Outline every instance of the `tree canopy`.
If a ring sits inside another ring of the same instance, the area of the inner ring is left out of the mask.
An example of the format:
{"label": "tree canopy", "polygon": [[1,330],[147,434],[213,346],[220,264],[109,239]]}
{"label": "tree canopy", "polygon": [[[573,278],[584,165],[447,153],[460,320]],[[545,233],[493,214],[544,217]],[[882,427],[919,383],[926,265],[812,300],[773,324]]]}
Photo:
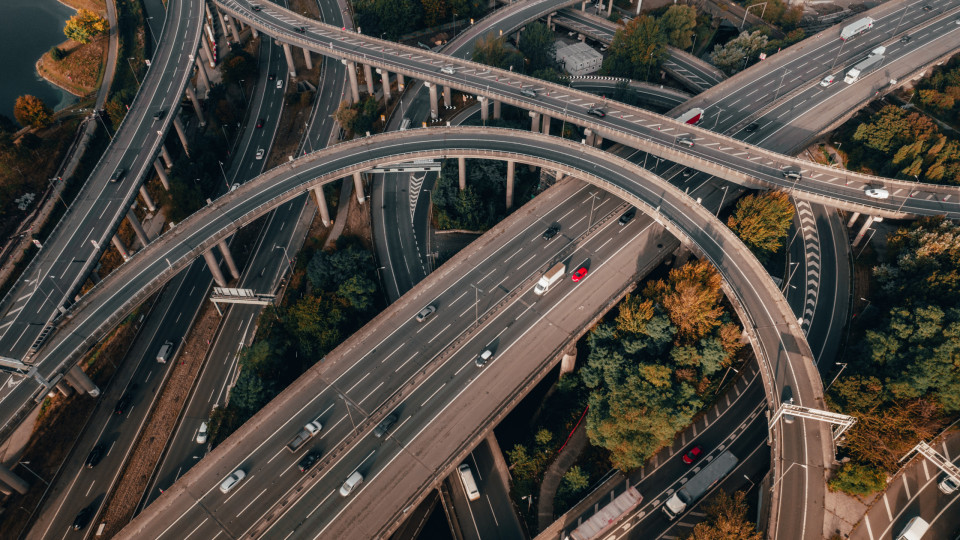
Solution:
{"label": "tree canopy", "polygon": [[667,36],[660,22],[647,15],[641,15],[617,30],[609,50],[609,55],[603,62],[602,72],[609,75],[625,77],[637,80],[649,80],[651,72],[656,79],[660,65],[667,56]]}
{"label": "tree canopy", "polygon": [[527,25],[525,30],[520,34],[519,49],[528,62],[527,72],[534,72],[538,70],[556,67],[555,50],[555,38],[554,33],[545,23],[535,22]]}
{"label": "tree canopy", "polygon": [[107,20],[99,16],[97,13],[81,8],[75,15],[66,21],[63,31],[67,38],[77,42],[85,44],[88,43],[98,36],[105,34],[109,31],[109,24]]}
{"label": "tree canopy", "polygon": [[755,525],[747,519],[748,506],[745,501],[747,492],[738,491],[732,497],[723,491],[719,491],[705,506],[706,520],[694,526],[692,533],[686,540],[761,540],[764,535],[755,529]]}
{"label": "tree canopy", "polygon": [[52,120],[52,110],[39,98],[29,94],[18,97],[14,106],[14,115],[18,122],[25,126],[32,126],[38,128],[48,127]]}
{"label": "tree canopy", "polygon": [[472,56],[473,61],[501,69],[510,69],[511,65],[515,69],[521,68],[523,62],[523,58],[517,51],[510,49],[506,46],[506,36],[498,36],[491,32],[476,40]]}
{"label": "tree canopy", "polygon": [[759,53],[767,46],[768,37],[760,31],[743,32],[737,37],[722,45],[715,45],[714,50],[710,55],[710,61],[716,66],[728,74],[736,73],[755,61],[759,60]]}
{"label": "tree canopy", "polygon": [[785,192],[777,191],[770,191],[757,195],[747,195],[738,201],[735,213],[728,220],[728,227],[750,248],[752,252],[762,260],[779,250],[789,231],[794,213],[793,206]]}
{"label": "tree canopy", "polygon": [[660,19],[660,23],[666,35],[668,43],[673,46],[682,49],[686,49],[691,47],[697,21],[697,15],[696,8],[692,6],[680,4],[671,5]]}

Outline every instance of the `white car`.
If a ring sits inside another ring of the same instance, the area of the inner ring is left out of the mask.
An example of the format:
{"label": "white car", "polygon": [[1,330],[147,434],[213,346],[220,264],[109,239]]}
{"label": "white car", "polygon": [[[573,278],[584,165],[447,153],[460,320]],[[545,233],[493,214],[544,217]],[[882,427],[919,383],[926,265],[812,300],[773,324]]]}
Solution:
{"label": "white car", "polygon": [[835,75],[829,75],[820,81],[820,85],[824,87],[827,87],[831,85],[835,80]]}
{"label": "white car", "polygon": [[264,156],[265,153],[264,149],[261,148],[257,150],[255,157],[258,160],[262,160]]}
{"label": "white car", "polygon": [[197,444],[204,444],[207,442],[208,432],[208,426],[207,422],[202,422],[197,433],[196,440]]}
{"label": "white car", "polygon": [[277,80],[276,87],[278,89],[282,89],[282,84],[283,84],[282,80]]}
{"label": "white car", "polygon": [[885,188],[868,187],[864,189],[865,195],[872,198],[881,199],[885,199],[889,197],[889,193]]}
{"label": "white car", "polygon": [[348,478],[341,487],[339,491],[341,496],[346,497],[350,495],[362,482],[364,478],[360,472],[354,471]]}
{"label": "white car", "polygon": [[957,491],[960,486],[957,481],[948,475],[945,475],[938,484],[938,487],[942,493],[949,495]]}
{"label": "white car", "polygon": [[219,489],[222,493],[226,494],[236,486],[246,475],[245,471],[242,469],[237,469],[222,482]]}

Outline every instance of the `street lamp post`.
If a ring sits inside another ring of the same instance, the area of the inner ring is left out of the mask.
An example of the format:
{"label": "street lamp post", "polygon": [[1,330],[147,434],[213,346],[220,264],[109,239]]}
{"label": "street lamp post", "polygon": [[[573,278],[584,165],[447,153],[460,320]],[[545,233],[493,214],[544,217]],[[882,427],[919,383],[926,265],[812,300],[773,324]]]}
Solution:
{"label": "street lamp post", "polygon": [[750,8],[761,5],[763,6],[760,18],[762,19],[764,12],[765,14],[765,9],[767,2],[755,4],[754,5],[748,6],[744,13],[743,19],[739,28],[741,31],[745,23],[745,20]]}
{"label": "street lamp post", "polygon": [[292,263],[291,262],[287,251],[286,246],[282,246],[275,244],[274,246],[274,250],[278,249],[282,249],[284,253],[284,258],[287,263],[290,270],[291,274],[293,273]]}
{"label": "street lamp post", "polygon": [[141,84],[137,76],[136,70],[133,65],[131,61],[136,59],[132,57],[128,57],[127,60],[128,60],[128,64],[131,68],[132,73],[138,86],[138,88]]}
{"label": "street lamp post", "polygon": [[793,466],[798,466],[806,470],[808,465],[795,462],[793,462],[776,480],[771,487],[770,490],[772,492],[774,491],[776,484],[782,480]]}
{"label": "street lamp post", "polygon": [[841,368],[838,372],[837,374],[831,381],[824,390],[824,392],[828,391],[829,389],[832,385],[839,377],[842,373],[842,372],[847,366],[847,364],[845,363],[836,362],[835,365],[841,366]]}
{"label": "street lamp post", "polygon": [[479,289],[477,285],[471,283],[471,285],[475,290],[475,325],[479,326],[478,317],[479,294]]}
{"label": "street lamp post", "polygon": [[730,184],[726,184],[723,188],[724,192],[719,206],[718,207],[715,215],[718,217],[719,213],[723,206],[729,185]]}
{"label": "street lamp post", "polygon": [[595,206],[595,202],[598,196],[599,195],[595,192],[591,194],[591,209],[588,224],[587,230],[589,230],[592,225],[592,219],[594,212]]}
{"label": "street lamp post", "polygon": [[349,403],[346,398],[343,394],[338,393],[338,396],[343,400],[352,424],[353,425],[353,429],[356,429],[356,425],[352,417],[352,413],[350,412]]}
{"label": "street lamp post", "polygon": [[781,80],[775,93],[775,96],[773,100],[775,102],[777,99],[779,92],[780,88],[781,88],[786,75],[790,72],[784,68],[784,72],[781,78]]}
{"label": "street lamp post", "polygon": [[221,171],[222,174],[224,179],[227,192],[229,192],[230,188],[231,187],[227,178],[224,170],[222,161],[218,161]]}

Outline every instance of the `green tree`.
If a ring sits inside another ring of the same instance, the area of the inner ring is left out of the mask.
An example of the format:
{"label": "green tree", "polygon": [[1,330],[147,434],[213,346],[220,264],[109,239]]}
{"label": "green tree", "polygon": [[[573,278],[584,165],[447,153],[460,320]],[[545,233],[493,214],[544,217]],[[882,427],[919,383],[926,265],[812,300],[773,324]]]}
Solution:
{"label": "green tree", "polygon": [[501,69],[509,69],[512,65],[515,69],[522,65],[522,58],[517,59],[519,55],[506,47],[506,36],[496,36],[492,31],[476,41],[474,46],[474,50],[472,56],[473,61]]}
{"label": "green tree", "polygon": [[14,106],[14,116],[21,125],[39,128],[47,127],[52,122],[52,112],[48,106],[38,97],[29,94],[20,96],[17,99]]}
{"label": "green tree", "polygon": [[667,37],[659,22],[655,19],[646,15],[642,15],[632,20],[616,32],[609,50],[610,54],[604,61],[602,71],[606,74],[616,76],[626,77],[637,80],[648,80],[651,72],[656,76],[660,66],[667,55],[666,43]]}
{"label": "green tree", "polygon": [[54,46],[49,49],[50,57],[55,61],[60,61],[64,59],[66,55],[64,51],[58,47]]}
{"label": "green tree", "polygon": [[337,110],[334,114],[334,118],[341,127],[348,131],[355,131],[353,129],[359,114],[357,109],[347,100],[341,102]]}
{"label": "green tree", "polygon": [[317,252],[311,259],[307,267],[307,276],[314,288],[328,291],[336,291],[340,285],[356,275],[362,275],[372,271],[373,259],[371,253],[361,246],[354,243],[351,243],[343,247],[330,251],[322,250]]}
{"label": "green tree", "polygon": [[716,496],[705,505],[706,520],[695,525],[691,534],[686,540],[761,540],[764,534],[755,530],[755,525],[746,518],[749,507],[745,502],[746,492],[738,491],[731,498],[725,491],[719,491]]}
{"label": "green tree", "polygon": [[739,199],[735,213],[728,220],[728,226],[751,250],[754,254],[763,260],[779,250],[789,231],[792,221],[794,210],[787,194],[781,191],[769,191],[758,195],[751,194]]}
{"label": "green tree", "polygon": [[755,31],[751,33],[744,32],[724,45],[715,45],[714,50],[710,55],[710,59],[713,64],[728,74],[732,74],[742,69],[752,61],[759,59],[758,54],[765,48],[768,40],[767,36],[759,31]]}
{"label": "green tree", "polygon": [[555,38],[554,33],[545,23],[535,22],[527,25],[525,30],[521,34],[519,45],[519,49],[529,63],[527,72],[534,72],[538,70],[556,67],[555,50]]}
{"label": "green tree", "polygon": [[292,305],[287,311],[285,320],[288,331],[297,341],[300,350],[312,358],[317,359],[331,350],[340,342],[343,336],[342,328],[348,320],[345,311],[347,307],[346,301],[325,292],[318,295],[306,295]]}
{"label": "green tree", "polygon": [[886,484],[886,475],[883,470],[869,465],[859,464],[851,461],[843,464],[837,471],[835,475],[827,484],[832,491],[840,491],[852,495],[867,496],[883,490]]}
{"label": "green tree", "polygon": [[374,295],[376,291],[376,284],[370,279],[361,275],[355,275],[341,283],[337,290],[337,295],[343,297],[350,305],[354,309],[361,312],[368,310],[373,305]]}
{"label": "green tree", "polygon": [[693,44],[694,30],[697,24],[696,17],[697,17],[696,8],[692,6],[677,4],[670,6],[660,19],[660,24],[666,35],[668,43],[673,46],[682,49],[689,49]]}
{"label": "green tree", "polygon": [[353,6],[356,23],[367,35],[379,36],[383,32],[385,38],[392,40],[398,40],[403,34],[417,30],[421,27],[423,15],[423,8],[420,0],[354,0]]}
{"label": "green tree", "polygon": [[265,405],[268,400],[267,393],[264,384],[263,379],[257,375],[248,371],[241,371],[236,383],[230,393],[231,405],[237,407],[239,414],[249,417]]}
{"label": "green tree", "polygon": [[66,21],[63,31],[67,38],[77,42],[85,44],[88,43],[98,36],[106,34],[109,30],[109,25],[108,21],[92,11],[80,8],[76,14]]}

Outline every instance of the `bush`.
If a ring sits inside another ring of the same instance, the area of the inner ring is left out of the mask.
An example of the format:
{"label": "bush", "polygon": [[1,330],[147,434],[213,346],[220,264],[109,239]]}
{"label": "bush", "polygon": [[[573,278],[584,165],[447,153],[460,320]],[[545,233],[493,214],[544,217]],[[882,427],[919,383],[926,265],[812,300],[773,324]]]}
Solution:
{"label": "bush", "polygon": [[884,489],[886,482],[886,473],[880,469],[869,465],[860,464],[853,462],[848,462],[843,464],[834,477],[827,484],[832,491],[838,491],[853,495],[866,496]]}
{"label": "bush", "polygon": [[51,58],[56,61],[60,61],[64,59],[66,55],[63,50],[58,47],[54,46],[49,51]]}

